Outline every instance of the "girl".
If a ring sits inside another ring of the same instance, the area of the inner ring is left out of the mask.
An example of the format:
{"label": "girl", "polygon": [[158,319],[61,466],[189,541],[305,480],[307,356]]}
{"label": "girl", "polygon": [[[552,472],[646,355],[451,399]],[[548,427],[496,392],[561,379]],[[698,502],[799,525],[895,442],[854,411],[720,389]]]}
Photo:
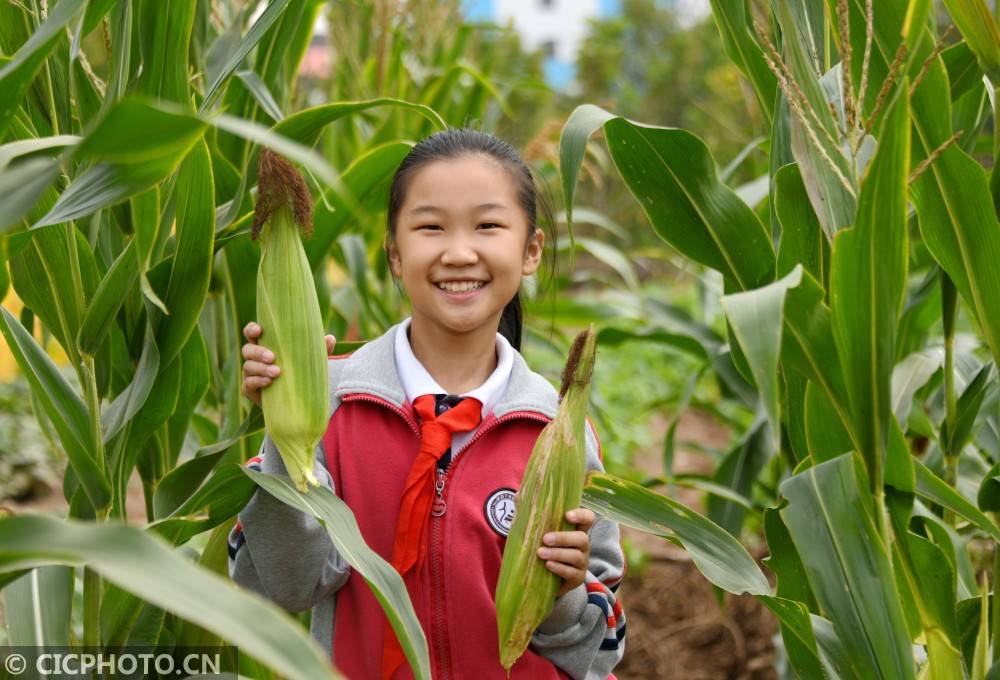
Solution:
{"label": "girl", "polygon": [[[428,641],[435,678],[506,678],[499,661],[494,595],[505,538],[513,517],[514,496],[539,431],[557,412],[558,394],[521,356],[520,280],[538,269],[545,237],[536,224],[536,194],[531,171],[511,146],[493,136],[468,129],[454,129],[435,134],[415,145],[395,173],[389,196],[386,252],[393,275],[402,280],[413,315],[349,356],[329,357],[331,412],[327,433],[316,450],[315,475],[349,504],[369,545],[402,573]],[[230,572],[234,580],[295,612],[312,608],[311,634],[327,647],[337,667],[350,679],[409,678],[412,674],[378,604],[361,577],[353,574],[318,521],[259,491],[241,513],[230,538]],[[566,513],[578,530],[548,533],[537,554],[563,582],[551,614],[534,633],[530,647],[511,670],[513,679],[606,678],[622,655],[625,621],[614,593],[625,569],[617,525],[583,508]],[[251,322],[245,329],[243,394],[259,404],[260,391],[280,375],[280,358],[255,341],[267,332]],[[287,474],[272,441],[266,436],[261,454],[249,462],[252,468]],[[598,439],[589,426],[586,451],[588,469],[602,469]],[[330,355],[336,339],[326,336]]]}

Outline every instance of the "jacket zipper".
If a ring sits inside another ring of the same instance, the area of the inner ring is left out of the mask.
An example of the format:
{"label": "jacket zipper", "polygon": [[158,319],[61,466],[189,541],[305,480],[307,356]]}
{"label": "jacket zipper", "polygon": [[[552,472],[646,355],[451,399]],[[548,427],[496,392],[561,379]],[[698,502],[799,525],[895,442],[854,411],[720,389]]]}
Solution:
{"label": "jacket zipper", "polygon": [[[445,494],[448,475],[457,464],[454,459],[443,469],[436,469],[435,498],[431,513],[430,542],[429,552],[432,595],[432,635],[440,672],[436,677],[440,680],[450,680],[452,676],[450,665],[450,643],[447,626],[447,608],[444,603],[444,577],[443,524],[447,509]],[[496,419],[478,430],[462,450],[462,455],[484,435],[502,423],[521,418],[547,423],[552,419],[532,411],[515,411]],[[420,438],[420,428],[408,413],[385,399],[361,393],[354,393],[343,396],[342,401],[365,401],[383,406],[398,414]],[[458,457],[465,460],[463,455]]]}
{"label": "jacket zipper", "polygon": [[444,604],[443,553],[442,547],[443,541],[443,518],[446,508],[443,496],[447,473],[447,469],[437,469],[436,492],[435,504],[441,503],[441,513],[432,512],[430,532],[431,532],[430,549],[430,570],[432,593],[432,633],[439,670],[439,680],[449,680],[451,676],[450,665],[450,647],[446,619],[446,608]]}

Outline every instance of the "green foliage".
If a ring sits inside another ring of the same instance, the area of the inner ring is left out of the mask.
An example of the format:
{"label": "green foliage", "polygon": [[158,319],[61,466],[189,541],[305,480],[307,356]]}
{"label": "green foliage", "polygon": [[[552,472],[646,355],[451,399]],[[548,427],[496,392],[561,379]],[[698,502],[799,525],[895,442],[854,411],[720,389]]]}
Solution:
{"label": "green foliage", "polygon": [[[577,57],[579,100],[587,102],[614,102],[616,112],[634,120],[656,121],[661,124],[696,131],[720,158],[734,158],[757,131],[763,129],[768,116],[742,94],[739,69],[727,58],[716,27],[710,18],[689,26],[682,25],[677,10],[654,0],[623,0],[619,14],[592,20],[586,46]],[[746,180],[754,175],[743,174]]]}
{"label": "green foliage", "polygon": [[[977,595],[969,567],[982,541],[996,542],[997,400],[995,321],[1000,317],[995,262],[1000,252],[1000,230],[987,172],[1000,145],[995,110],[967,106],[964,89],[994,71],[998,17],[979,1],[945,3],[964,40],[942,59],[929,2],[828,0],[826,6],[794,0],[765,3],[712,3],[728,55],[750,80],[756,97],[777,87],[770,139],[770,222],[766,227],[739,196],[726,191],[707,152],[689,132],[638,123],[587,104],[576,109],[563,129],[560,151],[567,215],[593,132],[602,131],[617,170],[659,234],[682,256],[721,275],[732,364],[754,388],[745,403],[759,416],[714,476],[738,495],[715,492],[701,542],[741,531],[748,490],[765,503],[763,522],[778,580],[777,596],[729,578],[723,588],[754,593],[778,616],[791,668],[802,677],[859,678],[981,678],[1000,655],[1000,616],[972,617],[959,600]],[[595,477],[584,493],[592,507],[687,546],[707,578],[720,585],[718,570],[736,558],[705,559],[688,526],[665,520],[677,508],[668,497]],[[760,457],[750,452],[764,417],[770,422],[774,451]],[[924,661],[914,659],[914,644],[924,646]],[[742,577],[753,579],[757,566],[744,566]]]}
{"label": "green foliage", "polygon": [[[607,475],[592,476],[584,501],[614,519],[681,543],[715,586],[757,596],[779,619],[790,665],[801,677],[979,678],[1000,659],[1000,606],[987,606],[1000,572],[996,556],[990,592],[976,593],[983,544],[998,542],[1000,313],[996,14],[982,0],[947,0],[944,5],[962,38],[946,49],[929,0],[713,2],[714,20],[682,31],[672,13],[651,0],[625,0],[622,18],[599,21],[579,63],[582,101],[556,141],[538,55],[524,55],[511,33],[455,22],[458,2],[406,4],[271,1],[260,15],[237,2],[25,2],[0,4],[0,292],[11,286],[26,306],[21,318],[0,309],[0,328],[28,384],[39,426],[70,462],[62,484],[70,522],[32,516],[1,519],[0,576],[7,610],[49,612],[53,639],[80,619],[84,644],[115,644],[139,635],[214,636],[253,647],[261,662],[291,677],[327,677],[331,673],[294,621],[219,584],[220,538],[255,486],[239,467],[260,442],[261,418],[240,396],[240,330],[254,315],[258,252],[248,237],[260,149],[268,146],[303,166],[316,201],[316,236],[306,246],[326,327],[346,343],[373,337],[399,318],[405,303],[381,256],[387,180],[414,140],[446,125],[475,124],[523,144],[541,179],[554,184],[558,156],[565,215],[576,237],[553,248],[554,264],[527,285],[528,353],[534,365],[557,369],[571,330],[597,322],[601,352],[593,396],[610,472],[635,478],[627,463],[638,448],[662,448],[663,476],[634,482]],[[678,416],[692,403],[734,428],[736,443],[709,477],[674,474]],[[411,662],[424,669],[426,653],[398,583],[373,584],[407,636]],[[299,77],[321,12],[330,24],[331,69]],[[744,526],[764,528],[776,590],[737,539]],[[147,510],[144,528],[124,527],[126,487],[135,472],[142,480]],[[649,487],[688,485],[710,494],[707,519]],[[633,430],[646,410],[666,412],[663,447]],[[50,358],[34,334],[35,319],[69,358],[68,377]],[[29,570],[83,561],[81,602],[73,600],[62,569]],[[261,616],[277,634],[265,640],[245,625]],[[201,567],[178,558],[181,545],[200,553]],[[53,579],[36,603],[30,578]],[[341,548],[360,560],[367,554],[357,542]],[[175,568],[178,577],[152,582],[163,568]],[[603,182],[612,167],[623,182]]]}
{"label": "green foliage", "polygon": [[[46,2],[0,3],[0,142],[0,254],[0,293],[12,287],[26,307],[20,317],[0,308],[0,330],[28,385],[38,423],[69,463],[62,488],[70,521],[35,516],[1,518],[0,575],[11,636],[20,636],[38,611],[63,632],[75,620],[83,625],[72,641],[101,647],[138,639],[227,640],[251,651],[258,661],[240,660],[263,678],[274,675],[257,661],[288,677],[337,677],[298,622],[223,583],[226,532],[256,486],[240,467],[259,445],[263,421],[241,396],[240,330],[255,314],[255,278],[260,256],[249,235],[261,147],[268,147],[304,168],[317,201],[315,236],[306,246],[326,326],[347,344],[378,334],[399,317],[403,302],[380,259],[387,181],[414,141],[437,129],[478,121],[486,129],[512,128],[516,112],[545,115],[535,102],[540,65],[503,31],[477,31],[458,19],[458,3],[415,3],[416,12],[384,2],[325,3],[270,0],[257,15],[255,2]],[[372,584],[400,631],[418,677],[429,677],[426,645],[401,580],[385,579],[387,567],[355,534],[334,538],[355,569],[378,576]],[[72,585],[31,593],[30,580],[68,572],[31,571],[39,566],[82,563],[82,600],[71,601]],[[331,25],[332,68],[299,77],[321,12]],[[67,378],[33,333],[35,318],[68,358]],[[147,516],[129,517],[126,501],[130,478],[141,478]],[[0,465],[19,465],[4,443]],[[200,556],[200,567],[179,556],[178,549]],[[331,512],[343,523],[346,506]]]}

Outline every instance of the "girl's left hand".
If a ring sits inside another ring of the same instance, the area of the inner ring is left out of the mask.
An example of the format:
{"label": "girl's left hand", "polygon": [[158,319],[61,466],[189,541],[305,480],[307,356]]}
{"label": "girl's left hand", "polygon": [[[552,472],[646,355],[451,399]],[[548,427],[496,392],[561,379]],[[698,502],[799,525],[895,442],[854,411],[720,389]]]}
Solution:
{"label": "girl's left hand", "polygon": [[596,520],[596,514],[589,509],[577,508],[566,513],[567,521],[578,526],[576,531],[548,532],[543,538],[543,545],[537,552],[539,558],[546,560],[546,567],[564,580],[557,596],[561,596],[584,582],[589,562],[590,546],[588,532]]}

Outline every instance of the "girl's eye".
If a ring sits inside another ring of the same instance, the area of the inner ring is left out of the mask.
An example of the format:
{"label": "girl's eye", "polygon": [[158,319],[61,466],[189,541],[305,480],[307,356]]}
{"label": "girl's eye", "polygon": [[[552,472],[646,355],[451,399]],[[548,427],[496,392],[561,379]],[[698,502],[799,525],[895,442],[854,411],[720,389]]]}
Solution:
{"label": "girl's eye", "polygon": [[496,223],[482,223],[478,226],[485,229],[487,229],[500,228],[500,225]]}
{"label": "girl's eye", "polygon": [[433,224],[423,225],[417,227],[417,230],[432,230],[434,231],[442,229],[439,225]]}

